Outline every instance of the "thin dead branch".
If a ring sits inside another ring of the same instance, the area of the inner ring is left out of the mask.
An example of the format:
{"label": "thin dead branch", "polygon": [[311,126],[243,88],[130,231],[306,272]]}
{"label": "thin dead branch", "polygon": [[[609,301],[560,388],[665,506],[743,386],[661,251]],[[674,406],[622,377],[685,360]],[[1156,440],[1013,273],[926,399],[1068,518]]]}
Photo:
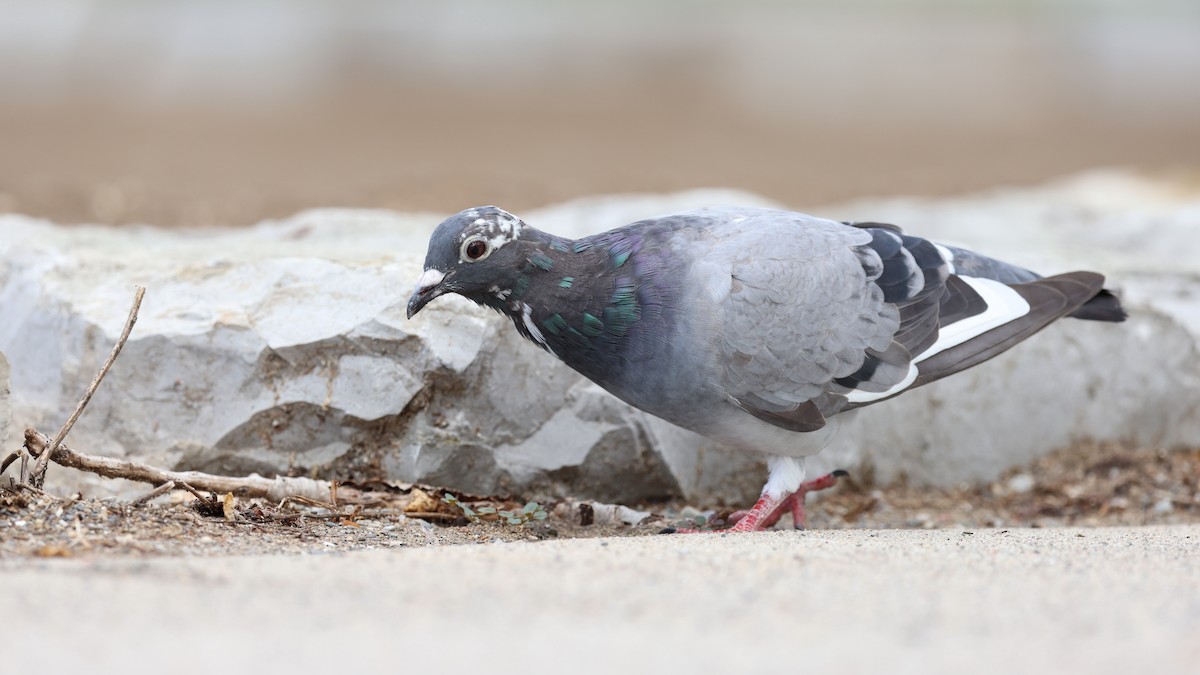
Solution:
{"label": "thin dead branch", "polygon": [[177,488],[182,489],[188,492],[198,499],[205,500],[208,498],[192,486],[184,482],[177,482]]}
{"label": "thin dead branch", "polygon": [[[298,501],[309,500],[323,506],[329,505],[332,482],[301,477],[286,477],[266,478],[261,476],[233,477],[220,476],[194,471],[177,472],[160,469],[137,461],[90,455],[76,452],[63,443],[50,458],[57,464],[111,478],[118,478],[157,485],[174,481],[176,489],[186,489],[197,495],[199,491],[222,494],[231,493],[241,497],[261,497],[277,502],[287,499]],[[343,485],[339,492],[339,501],[343,504],[376,503],[396,500],[397,494],[362,491]],[[31,454],[40,458],[45,456],[51,439],[34,429],[25,429],[25,447]]]}
{"label": "thin dead branch", "polygon": [[21,456],[21,451],[14,451],[7,456],[0,465],[0,476],[4,473],[13,462]]}
{"label": "thin dead branch", "polygon": [[329,501],[314,499],[297,494],[286,497],[280,501],[276,508],[282,509],[287,503],[297,503],[312,507],[321,508],[332,512],[338,510],[336,506]]}
{"label": "thin dead branch", "polygon": [[130,504],[134,506],[138,506],[146,504],[159,497],[166,494],[175,488],[176,485],[174,481],[167,481],[145,494],[131,501]]}
{"label": "thin dead branch", "polygon": [[425,520],[434,520],[453,521],[465,518],[460,514],[456,514],[436,512],[417,511],[419,512],[406,512],[403,514],[407,517]]}
{"label": "thin dead branch", "polygon": [[128,339],[133,327],[137,320],[142,300],[146,289],[142,287],[137,287],[134,300],[122,332],[108,357],[92,381],[85,394],[70,417],[49,444],[49,451],[39,456],[28,477],[21,481],[37,488],[42,488],[46,471],[50,460],[88,404],[105,376],[114,363]]}

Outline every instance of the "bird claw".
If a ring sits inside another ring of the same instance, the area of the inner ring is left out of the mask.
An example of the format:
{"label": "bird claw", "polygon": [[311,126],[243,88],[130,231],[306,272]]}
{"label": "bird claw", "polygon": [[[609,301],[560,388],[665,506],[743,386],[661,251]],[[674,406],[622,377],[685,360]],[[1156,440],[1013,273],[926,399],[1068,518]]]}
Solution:
{"label": "bird claw", "polygon": [[752,509],[736,511],[726,519],[733,526],[723,530],[705,530],[668,527],[661,530],[659,534],[676,534],[705,533],[739,531],[759,531],[768,529],[775,525],[785,512],[791,512],[795,530],[805,530],[807,525],[804,501],[806,493],[827,489],[836,485],[837,479],[848,476],[848,471],[839,469],[815,479],[804,483],[793,493],[782,498],[761,497]]}

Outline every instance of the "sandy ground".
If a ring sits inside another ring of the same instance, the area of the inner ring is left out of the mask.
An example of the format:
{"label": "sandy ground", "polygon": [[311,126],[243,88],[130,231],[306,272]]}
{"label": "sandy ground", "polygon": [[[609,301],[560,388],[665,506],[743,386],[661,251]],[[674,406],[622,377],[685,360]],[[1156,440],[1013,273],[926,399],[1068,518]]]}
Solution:
{"label": "sandy ground", "polygon": [[107,500],[0,495],[0,614],[5,620],[5,672],[396,672],[402,669],[536,673],[809,671],[854,673],[1191,672],[1200,653],[1200,452],[1084,444],[1015,469],[989,484],[937,489],[871,484],[869,475],[846,481],[810,505],[812,529],[748,534],[657,534],[698,510],[663,504],[642,526],[583,525],[558,515],[524,526],[437,520],[441,526],[396,511],[344,516],[313,508],[287,512],[251,501],[240,502],[232,520],[219,509],[197,510],[189,496],[143,506]]}
{"label": "sandy ground", "polygon": [[[935,489],[899,484],[879,487],[860,474],[810,503],[810,529],[748,534],[658,534],[661,528],[701,512],[676,505],[649,505],[658,513],[639,526],[583,525],[558,513],[544,521],[521,526],[436,519],[440,526],[395,510],[335,515],[321,509],[281,510],[253,501],[239,502],[232,520],[219,509],[197,510],[190,496],[139,507],[112,500],[0,497],[0,607],[10,645],[3,664],[14,672],[396,672],[402,669],[541,673],[814,671],[848,673],[1128,673],[1191,673],[1200,654],[1200,452],[1082,444],[1016,469],[988,484]],[[728,509],[705,511],[718,521]]]}
{"label": "sandy ground", "polygon": [[[460,508],[442,501],[440,487],[410,490],[365,508],[295,506],[232,498],[227,513],[222,499],[206,504],[181,491],[140,507],[122,499],[99,499],[76,495],[57,497],[8,488],[10,477],[3,476],[0,490],[0,559],[51,557],[102,558],[112,557],[209,556],[330,553],[372,549],[656,534],[665,527],[723,528],[732,507],[720,505],[646,504],[636,526],[601,522],[603,514],[596,512],[584,523],[577,506],[538,496],[457,496],[477,511],[486,506],[513,511],[536,499],[548,518],[514,526],[478,519],[470,523]],[[840,480],[836,488],[810,496],[808,527],[814,529],[1050,528],[1068,526],[1200,525],[1200,449],[1173,450],[1085,442],[1013,469],[989,483],[936,488],[898,483],[878,486],[862,471]],[[49,475],[48,489],[65,469],[57,467]],[[785,516],[779,527],[792,527],[791,516]]]}
{"label": "sandy ground", "polygon": [[1024,530],[779,531],[745,536],[708,535],[589,539],[298,556],[0,561],[0,591],[7,616],[5,669],[11,672],[285,672],[289,671],[390,672],[413,669],[453,672],[736,672],[793,670],[858,673],[1008,672],[1185,673],[1200,659],[1200,587],[1195,564],[1200,552],[1200,526]]}

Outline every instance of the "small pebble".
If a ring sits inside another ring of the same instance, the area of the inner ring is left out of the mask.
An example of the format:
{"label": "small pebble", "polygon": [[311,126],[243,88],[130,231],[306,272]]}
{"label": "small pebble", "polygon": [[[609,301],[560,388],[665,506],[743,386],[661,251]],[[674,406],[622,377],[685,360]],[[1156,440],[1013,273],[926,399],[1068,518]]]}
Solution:
{"label": "small pebble", "polygon": [[1035,479],[1029,474],[1025,473],[1021,473],[1014,476],[1007,481],[1007,487],[1009,491],[1018,494],[1024,494],[1032,491],[1036,484]]}

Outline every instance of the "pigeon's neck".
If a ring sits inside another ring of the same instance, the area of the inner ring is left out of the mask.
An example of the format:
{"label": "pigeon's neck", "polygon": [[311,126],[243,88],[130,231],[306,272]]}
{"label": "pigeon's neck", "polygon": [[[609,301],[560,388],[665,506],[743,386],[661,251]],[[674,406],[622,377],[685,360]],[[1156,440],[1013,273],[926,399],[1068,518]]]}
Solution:
{"label": "pigeon's neck", "polygon": [[536,230],[527,226],[522,238],[508,245],[518,252],[517,261],[481,296],[474,299],[478,302],[516,319],[523,313],[523,306],[533,302],[544,302],[551,298],[552,281],[563,281],[565,268],[573,266],[574,261],[570,259],[574,244],[572,240]]}
{"label": "pigeon's neck", "polygon": [[604,361],[620,353],[641,318],[643,297],[636,257],[640,244],[638,239],[601,237],[571,240],[535,231],[532,236],[521,241],[521,256],[512,277],[490,294],[486,303],[509,316],[521,334],[590,377],[600,368],[617,366]]}

